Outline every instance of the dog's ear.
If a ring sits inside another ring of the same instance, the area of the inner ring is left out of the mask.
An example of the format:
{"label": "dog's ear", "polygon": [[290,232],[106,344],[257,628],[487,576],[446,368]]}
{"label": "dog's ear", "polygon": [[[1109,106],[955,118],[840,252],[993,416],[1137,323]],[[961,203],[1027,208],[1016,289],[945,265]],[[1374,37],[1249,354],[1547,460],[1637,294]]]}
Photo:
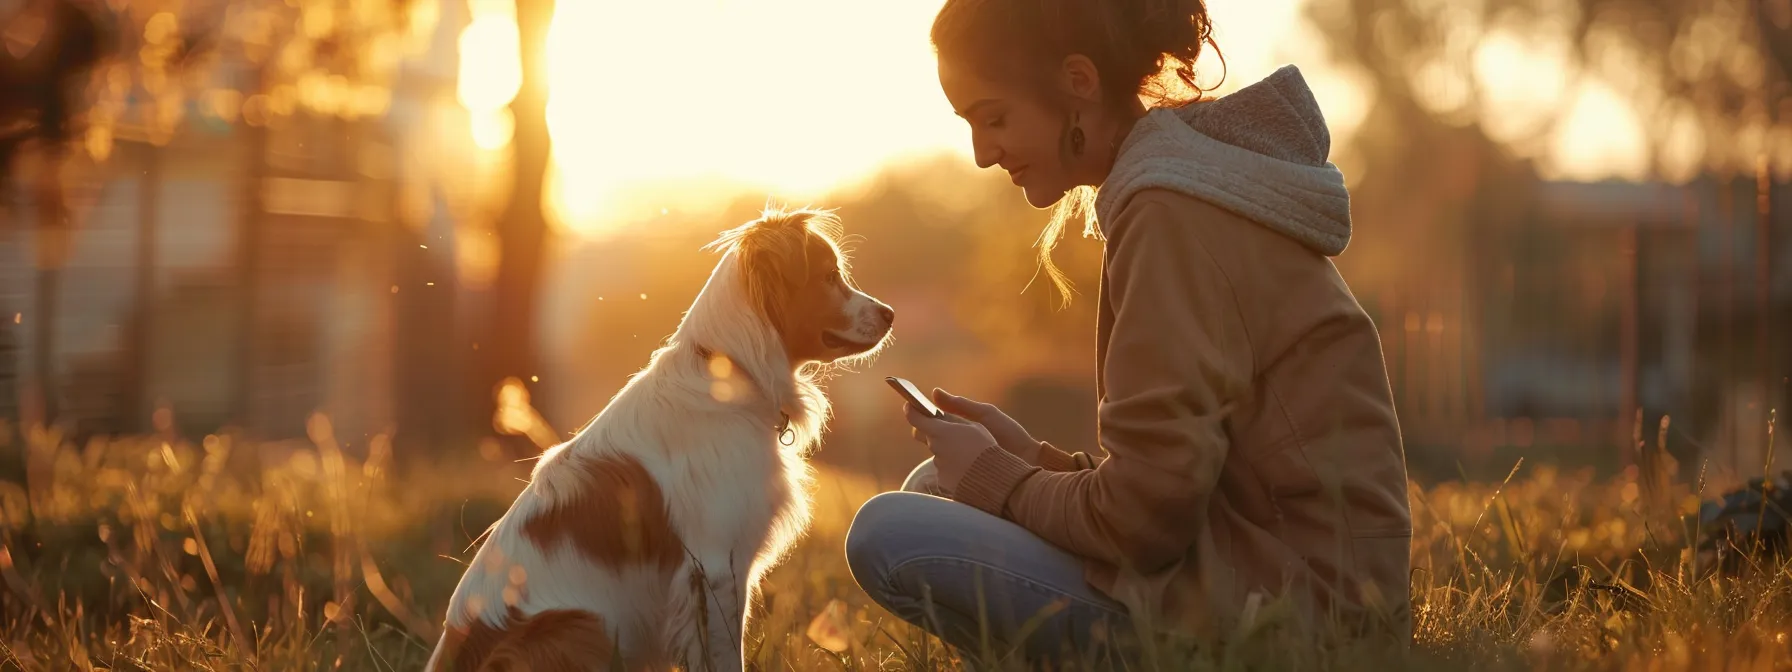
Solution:
{"label": "dog's ear", "polygon": [[783,221],[774,222],[760,221],[753,232],[744,236],[737,251],[750,298],[773,326],[782,328],[786,322],[792,297],[804,285],[809,269],[807,231],[801,226],[790,227]]}
{"label": "dog's ear", "polygon": [[801,222],[785,222],[771,237],[771,246],[776,248],[777,252],[774,256],[776,271],[780,277],[782,289],[788,294],[794,292],[806,285],[810,277],[814,260],[813,236]]}
{"label": "dog's ear", "polygon": [[836,220],[827,212],[804,210],[789,211],[768,209],[757,219],[725,233],[708,248],[731,248],[737,257],[748,296],[774,326],[781,328],[785,325],[792,296],[808,283],[816,265],[830,263],[828,238],[815,230],[831,231],[838,226]]}

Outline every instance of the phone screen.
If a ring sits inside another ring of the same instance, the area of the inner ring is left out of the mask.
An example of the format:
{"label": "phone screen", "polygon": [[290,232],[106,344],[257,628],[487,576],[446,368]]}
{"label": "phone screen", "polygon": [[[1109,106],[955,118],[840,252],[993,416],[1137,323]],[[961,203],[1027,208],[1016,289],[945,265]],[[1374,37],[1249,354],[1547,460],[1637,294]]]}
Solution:
{"label": "phone screen", "polygon": [[887,377],[886,382],[902,396],[912,404],[931,416],[936,418],[943,416],[943,412],[936,406],[910,382],[898,377]]}

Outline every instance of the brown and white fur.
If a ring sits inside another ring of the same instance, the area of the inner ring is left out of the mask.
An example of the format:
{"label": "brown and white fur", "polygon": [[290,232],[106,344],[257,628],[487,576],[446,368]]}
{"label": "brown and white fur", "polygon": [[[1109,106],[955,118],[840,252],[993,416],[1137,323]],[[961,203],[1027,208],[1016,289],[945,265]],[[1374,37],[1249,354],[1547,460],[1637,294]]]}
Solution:
{"label": "brown and white fur", "polygon": [[807,488],[813,477],[804,457],[829,417],[829,403],[813,377],[822,364],[873,353],[887,339],[895,313],[853,286],[837,241],[838,222],[826,211],[767,211],[761,218],[725,233],[711,247],[724,255],[674,334],[601,412],[571,440],[544,453],[527,486],[478,551],[450,601],[443,635],[428,664],[429,670],[607,670],[614,662],[629,669],[741,670],[745,615],[758,580],[804,532],[810,520]]}

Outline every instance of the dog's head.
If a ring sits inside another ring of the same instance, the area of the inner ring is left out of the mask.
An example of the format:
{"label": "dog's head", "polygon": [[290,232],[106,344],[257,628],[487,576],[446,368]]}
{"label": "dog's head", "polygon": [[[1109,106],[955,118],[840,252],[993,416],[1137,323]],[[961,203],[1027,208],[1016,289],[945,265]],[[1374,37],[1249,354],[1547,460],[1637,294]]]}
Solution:
{"label": "dog's head", "polygon": [[838,221],[829,211],[767,209],[760,218],[724,233],[710,248],[728,250],[736,259],[749,299],[778,333],[792,364],[815,362],[825,363],[869,353],[880,346],[889,335],[894,319],[893,309],[857,288],[852,280],[847,259],[837,243],[840,231]]}

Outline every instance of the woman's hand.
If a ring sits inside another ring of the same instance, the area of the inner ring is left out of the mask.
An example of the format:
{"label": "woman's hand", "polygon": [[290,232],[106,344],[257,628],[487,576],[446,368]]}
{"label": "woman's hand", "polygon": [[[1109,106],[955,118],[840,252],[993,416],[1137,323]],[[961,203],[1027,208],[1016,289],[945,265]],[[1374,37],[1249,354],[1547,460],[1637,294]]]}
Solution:
{"label": "woman's hand", "polygon": [[998,447],[997,441],[984,426],[949,413],[941,418],[930,417],[911,404],[905,404],[906,418],[913,428],[912,435],[917,441],[927,445],[933,454],[938,483],[944,493],[956,493],[959,482],[979,455],[989,448]]}
{"label": "woman's hand", "polygon": [[932,395],[936,404],[944,411],[982,425],[993,436],[1000,447],[1030,464],[1037,466],[1040,445],[1025,428],[994,405],[953,395],[940,388],[935,388]]}

